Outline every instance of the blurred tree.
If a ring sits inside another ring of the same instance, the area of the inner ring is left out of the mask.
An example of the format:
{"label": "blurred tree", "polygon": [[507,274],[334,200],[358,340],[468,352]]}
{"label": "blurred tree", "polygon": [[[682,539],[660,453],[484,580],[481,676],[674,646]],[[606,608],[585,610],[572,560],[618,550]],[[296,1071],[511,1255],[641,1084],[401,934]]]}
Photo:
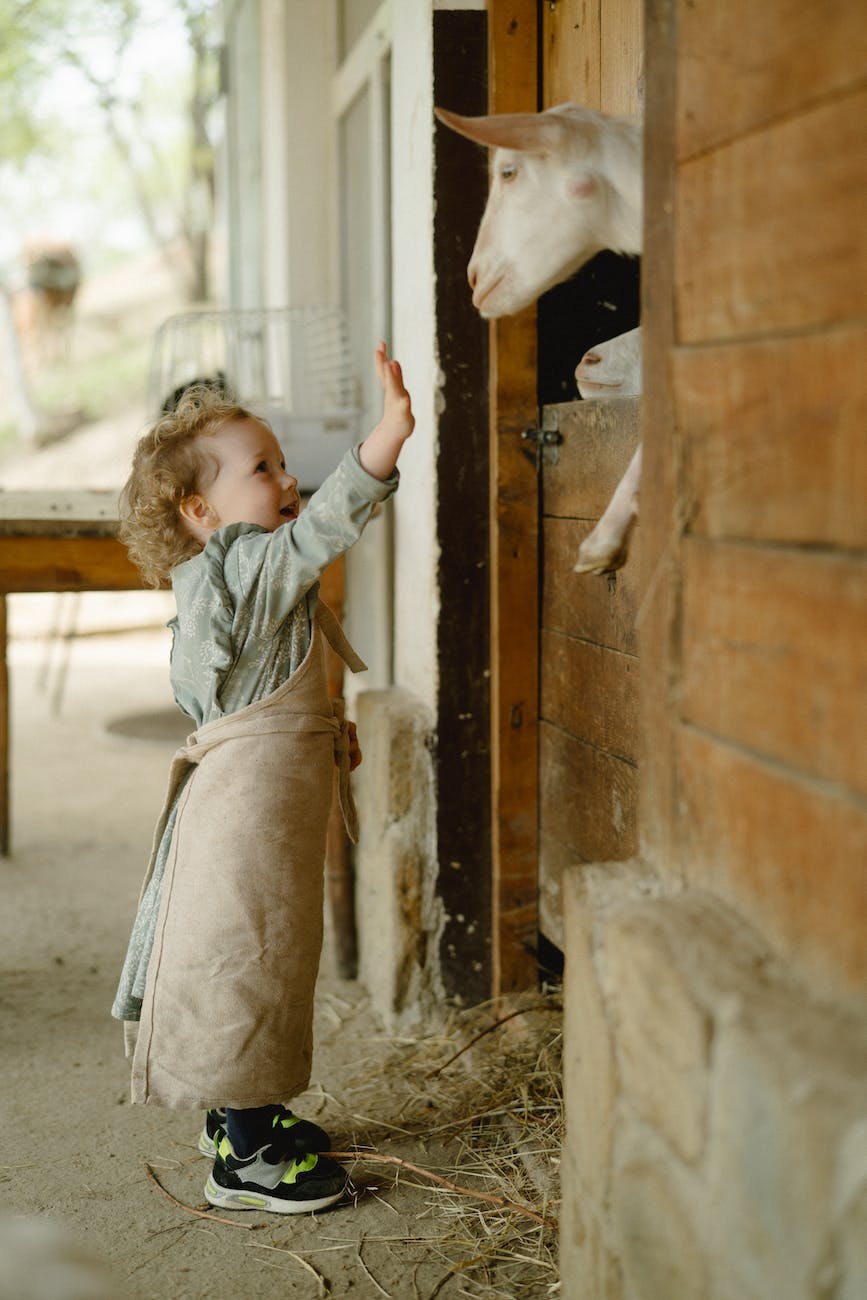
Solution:
{"label": "blurred tree", "polygon": [[[5,92],[0,99],[0,157],[9,162],[22,162],[37,153],[55,156],[63,141],[62,107],[45,99],[60,68],[73,69],[89,89],[111,145],[128,173],[139,216],[153,244],[164,251],[175,273],[182,276],[188,298],[201,301],[209,298],[208,242],[213,219],[214,153],[210,131],[211,113],[219,94],[216,42],[218,0],[24,0],[0,0],[0,75]],[[186,141],[179,190],[169,198],[168,178],[178,172],[173,146],[151,129],[155,95],[159,95],[159,69],[143,70],[134,63],[137,43],[145,30],[163,27],[170,15],[177,20],[166,28],[168,40],[180,29],[189,55],[189,87],[182,130]]]}

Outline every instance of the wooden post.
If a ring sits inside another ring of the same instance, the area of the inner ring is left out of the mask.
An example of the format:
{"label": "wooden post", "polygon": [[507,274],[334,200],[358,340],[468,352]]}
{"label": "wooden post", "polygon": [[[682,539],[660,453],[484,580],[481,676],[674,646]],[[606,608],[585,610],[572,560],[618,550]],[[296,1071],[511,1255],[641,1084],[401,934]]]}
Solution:
{"label": "wooden post", "polygon": [[[354,888],[355,883],[354,864],[337,797],[335,782],[327,833],[326,854],[326,884],[333,931],[335,963],[340,978],[351,979],[357,975],[357,939]],[[345,558],[341,555],[321,576],[321,597],[338,618],[342,619],[345,597]],[[333,699],[341,698],[343,693],[344,667],[342,660],[327,646],[326,657],[329,696]]]}
{"label": "wooden post", "polygon": [[[492,995],[536,983],[538,831],[538,472],[521,439],[522,431],[537,424],[536,310],[533,306],[515,316],[492,322],[490,339],[491,499],[492,879]],[[537,111],[537,0],[488,0],[489,112]]]}
{"label": "wooden post", "polygon": [[674,282],[675,85],[676,0],[651,0],[645,12],[647,85],[645,138],[644,253],[642,276],[644,372],[653,376],[642,397],[641,429],[644,448],[641,495],[654,506],[641,514],[641,590],[639,612],[642,735],[639,828],[642,857],[663,870],[676,868],[675,820],[675,754],[676,698],[679,687],[679,636],[681,520],[677,516],[679,465],[671,375],[671,358],[675,343]]}
{"label": "wooden post", "polygon": [[10,734],[10,715],[9,686],[7,656],[7,599],[5,593],[0,593],[0,854],[7,857],[10,846],[10,760],[9,756]]}

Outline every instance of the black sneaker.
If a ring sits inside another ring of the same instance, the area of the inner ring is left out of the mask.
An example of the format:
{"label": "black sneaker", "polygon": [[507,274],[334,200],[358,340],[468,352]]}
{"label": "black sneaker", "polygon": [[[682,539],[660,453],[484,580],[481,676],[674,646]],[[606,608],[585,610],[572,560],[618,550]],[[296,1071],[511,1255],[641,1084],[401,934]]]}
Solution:
{"label": "black sneaker", "polygon": [[275,1132],[273,1140],[275,1146],[287,1154],[299,1153],[304,1154],[312,1152],[318,1153],[327,1152],[331,1146],[331,1139],[323,1129],[314,1123],[295,1116],[292,1111],[282,1107],[282,1113],[275,1115],[271,1125]]}
{"label": "black sneaker", "polygon": [[311,1153],[300,1157],[283,1157],[275,1144],[266,1145],[245,1160],[236,1156],[227,1135],[223,1134],[218,1139],[213,1170],[205,1185],[204,1193],[209,1204],[218,1208],[244,1210],[256,1209],[288,1214],[318,1211],[337,1202],[346,1190],[348,1179],[342,1167],[329,1158]]}
{"label": "black sneaker", "polygon": [[[271,1125],[276,1131],[273,1142],[288,1154],[327,1151],[331,1145],[331,1138],[322,1128],[312,1122],[297,1117],[289,1110],[282,1108],[282,1113],[276,1113]],[[209,1109],[206,1113],[205,1123],[198,1141],[198,1150],[204,1155],[213,1157],[216,1149],[217,1135],[226,1131],[226,1114],[224,1109]]]}
{"label": "black sneaker", "polygon": [[198,1150],[204,1155],[214,1157],[218,1136],[225,1131],[226,1121],[225,1109],[209,1109],[206,1113],[205,1124],[199,1137],[198,1144]]}

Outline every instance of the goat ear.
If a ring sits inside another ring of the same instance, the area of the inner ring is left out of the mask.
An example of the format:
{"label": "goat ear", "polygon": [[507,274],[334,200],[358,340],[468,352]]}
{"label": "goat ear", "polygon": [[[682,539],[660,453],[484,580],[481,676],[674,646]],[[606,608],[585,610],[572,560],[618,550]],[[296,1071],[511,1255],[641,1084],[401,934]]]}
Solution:
{"label": "goat ear", "polygon": [[597,182],[595,176],[590,173],[584,172],[577,176],[570,184],[570,191],[574,198],[586,198],[591,196],[597,188]]}
{"label": "goat ear", "polygon": [[435,115],[446,126],[476,143],[527,152],[544,153],[557,148],[562,138],[564,124],[548,114],[526,113],[503,114],[473,117],[463,116],[441,108],[434,108]]}

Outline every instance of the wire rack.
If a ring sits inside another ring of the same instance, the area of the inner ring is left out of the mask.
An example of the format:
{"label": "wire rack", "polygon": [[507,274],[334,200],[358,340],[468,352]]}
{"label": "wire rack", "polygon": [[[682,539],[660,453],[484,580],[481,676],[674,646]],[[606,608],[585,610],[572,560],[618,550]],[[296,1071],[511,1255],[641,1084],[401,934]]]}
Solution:
{"label": "wire rack", "polygon": [[235,399],[269,422],[281,444],[289,467],[304,491],[316,489],[347,449],[357,441],[358,410],[357,383],[352,372],[345,317],[338,309],[319,307],[240,310],[197,310],[170,316],[159,328],[154,338],[147,400],[154,416],[185,387],[200,380],[223,383]]}

